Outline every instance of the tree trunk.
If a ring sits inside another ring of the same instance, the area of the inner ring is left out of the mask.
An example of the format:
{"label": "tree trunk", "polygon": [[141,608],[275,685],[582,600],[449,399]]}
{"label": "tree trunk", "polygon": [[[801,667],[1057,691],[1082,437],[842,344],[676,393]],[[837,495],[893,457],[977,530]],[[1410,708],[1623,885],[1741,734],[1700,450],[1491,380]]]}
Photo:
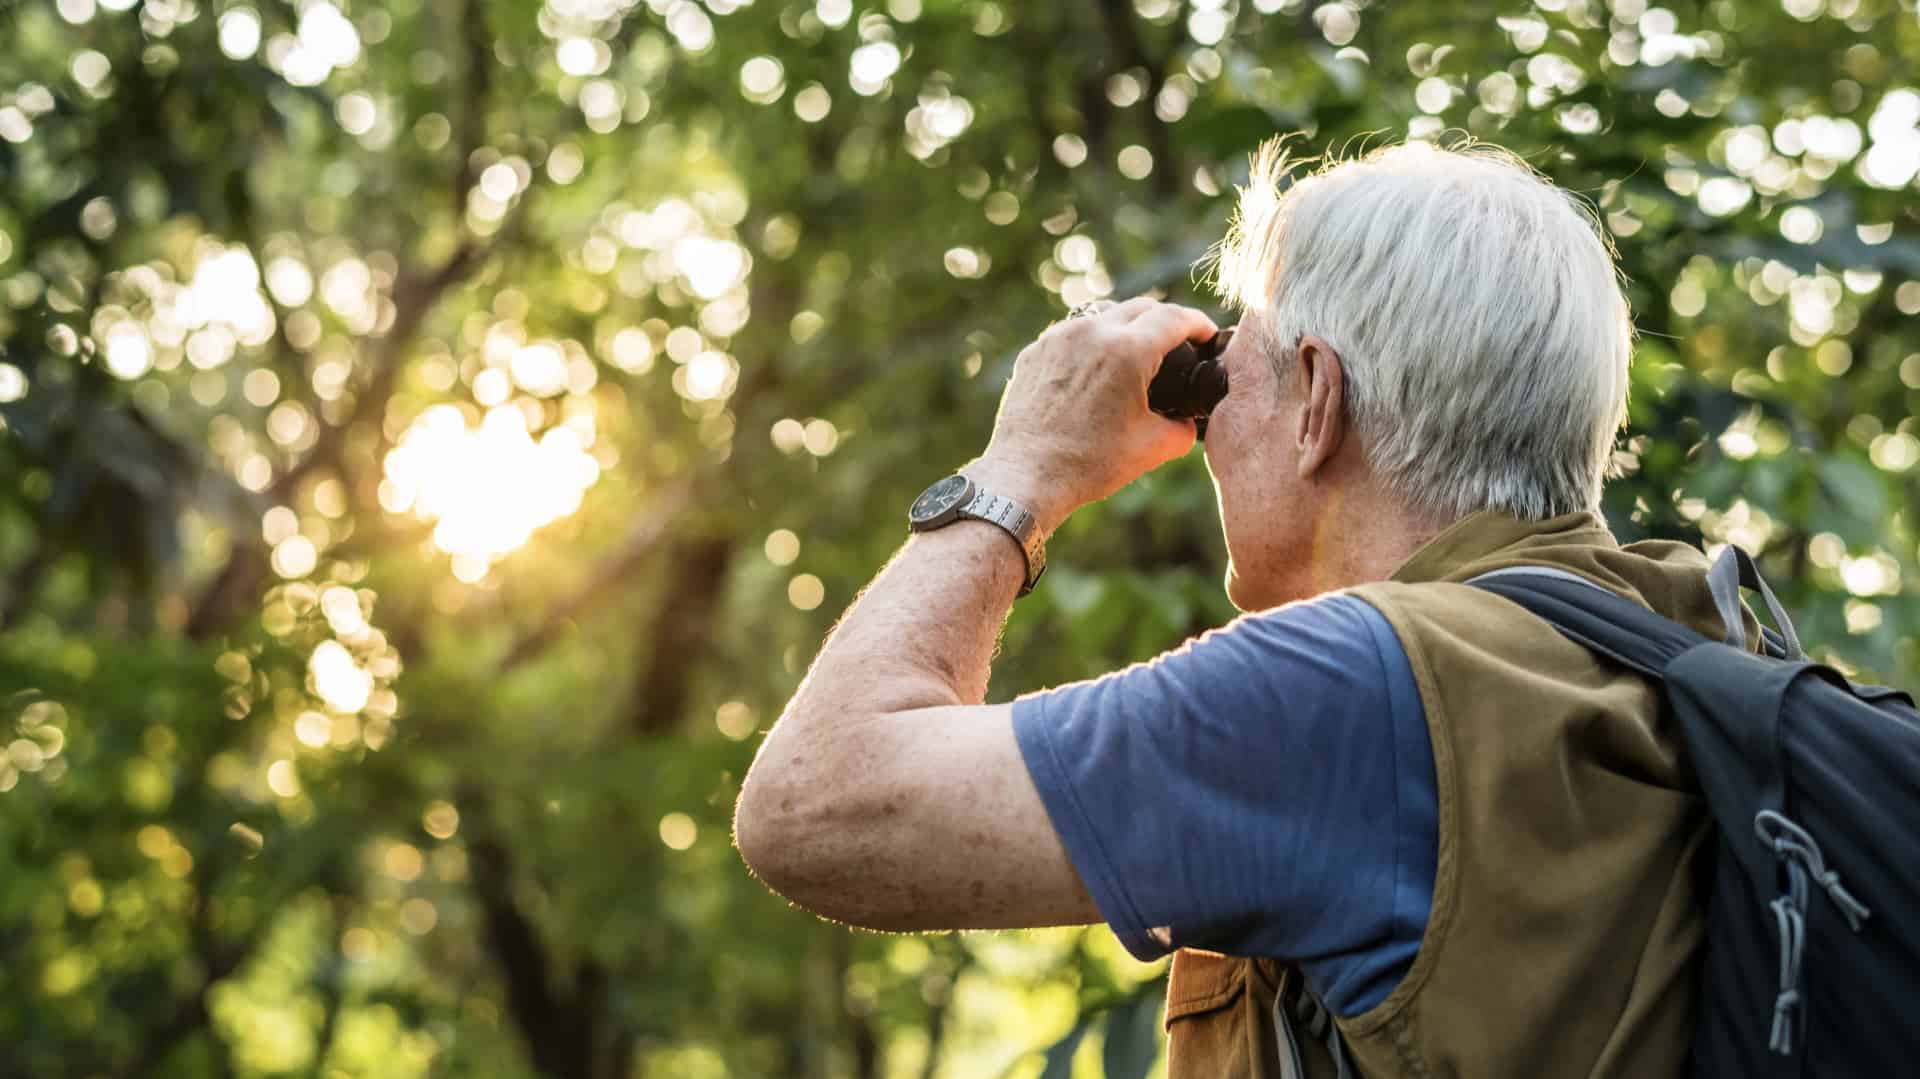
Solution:
{"label": "tree trunk", "polygon": [[644,651],[640,659],[634,706],[630,718],[630,730],[642,737],[669,733],[684,716],[692,671],[711,643],[734,549],[734,541],[720,536],[681,541],[664,561],[674,575],[650,625],[640,639]]}

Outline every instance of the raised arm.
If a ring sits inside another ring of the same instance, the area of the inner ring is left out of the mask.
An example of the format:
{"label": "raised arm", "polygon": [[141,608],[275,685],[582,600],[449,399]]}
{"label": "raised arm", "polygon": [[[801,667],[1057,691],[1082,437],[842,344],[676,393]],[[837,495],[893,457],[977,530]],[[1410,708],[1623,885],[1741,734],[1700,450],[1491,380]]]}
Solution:
{"label": "raised arm", "polygon": [[[1024,577],[1024,556],[1009,534],[986,522],[967,520],[912,538],[845,614],[763,745],[748,775],[736,816],[736,839],[746,863],[773,889],[822,916],[884,929],[1005,928],[1098,921],[1098,913],[1068,858],[1021,760],[1008,705],[983,705],[995,640]],[[1078,506],[1100,499],[1192,447],[1193,425],[1160,418],[1146,408],[1146,388],[1160,357],[1181,340],[1208,336],[1214,326],[1195,310],[1139,299],[1052,328],[1019,356],[987,452],[963,470],[980,487],[1023,503],[1048,535]]]}

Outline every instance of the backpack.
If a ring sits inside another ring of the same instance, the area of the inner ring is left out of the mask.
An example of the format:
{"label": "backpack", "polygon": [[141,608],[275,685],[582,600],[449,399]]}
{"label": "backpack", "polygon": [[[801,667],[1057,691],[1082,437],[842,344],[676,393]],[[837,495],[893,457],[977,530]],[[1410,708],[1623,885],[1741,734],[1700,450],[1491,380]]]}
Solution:
{"label": "backpack", "polygon": [[[1588,649],[1658,681],[1717,829],[1698,1020],[1690,1073],[1701,1078],[1882,1075],[1920,1066],[1920,719],[1910,695],[1889,688],[1856,684],[1805,656],[1789,620],[1746,552],[1730,545],[1710,568],[1709,585],[1728,631],[1725,641],[1713,641],[1573,574],[1543,567],[1515,567],[1480,575],[1469,583],[1514,601]],[[1747,651],[1740,598],[1742,586],[1760,593],[1779,631],[1763,630],[1760,655]]]}

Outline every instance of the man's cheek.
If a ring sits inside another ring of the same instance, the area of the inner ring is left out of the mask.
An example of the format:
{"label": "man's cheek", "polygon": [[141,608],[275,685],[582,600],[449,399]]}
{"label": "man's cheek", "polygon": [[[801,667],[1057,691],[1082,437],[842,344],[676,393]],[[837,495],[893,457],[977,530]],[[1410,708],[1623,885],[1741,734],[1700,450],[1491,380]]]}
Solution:
{"label": "man's cheek", "polygon": [[1215,409],[1209,418],[1206,437],[1203,443],[1205,455],[1210,469],[1219,474],[1229,470],[1237,456],[1240,443],[1240,433],[1238,429],[1238,416],[1224,401],[1221,406]]}

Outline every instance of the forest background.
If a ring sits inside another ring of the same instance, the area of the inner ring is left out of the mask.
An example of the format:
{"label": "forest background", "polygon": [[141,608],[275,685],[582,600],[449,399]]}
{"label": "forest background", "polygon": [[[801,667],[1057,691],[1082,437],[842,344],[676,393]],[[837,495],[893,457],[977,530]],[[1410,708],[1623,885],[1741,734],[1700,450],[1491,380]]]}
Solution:
{"label": "forest background", "polygon": [[[1866,677],[1920,686],[1920,212],[1915,0],[1408,2],[803,0],[33,0],[0,4],[0,1073],[10,1076],[1139,1077],[1158,1066],[1159,969],[1129,960],[1106,930],[905,937],[849,933],[790,909],[747,876],[729,842],[728,818],[744,766],[836,615],[902,540],[910,497],[982,448],[1013,354],[1074,302],[1151,290],[1208,305],[1192,267],[1218,236],[1253,147],[1283,132],[1306,154],[1464,131],[1508,146],[1590,202],[1619,249],[1639,327],[1629,430],[1605,509],[1620,535],[1740,543],[1757,552],[1818,654]],[[1229,620],[1213,496],[1197,454],[1078,515],[1052,544],[1054,569],[1008,625],[992,697],[1102,673]]]}

